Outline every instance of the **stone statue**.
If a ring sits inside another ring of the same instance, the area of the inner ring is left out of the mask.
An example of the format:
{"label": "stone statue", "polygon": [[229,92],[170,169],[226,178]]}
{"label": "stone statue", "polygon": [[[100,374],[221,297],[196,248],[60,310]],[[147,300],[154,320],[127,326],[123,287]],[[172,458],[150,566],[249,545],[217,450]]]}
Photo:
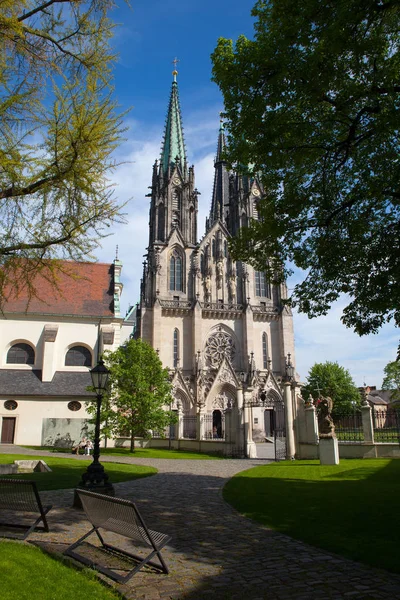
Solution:
{"label": "stone statue", "polygon": [[329,397],[321,397],[317,402],[318,416],[319,438],[336,438],[335,432],[335,428],[333,420],[331,414],[333,407],[333,400]]}
{"label": "stone statue", "polygon": [[206,301],[210,301],[211,291],[211,278],[210,274],[207,274],[207,275],[204,282],[205,290],[205,299]]}

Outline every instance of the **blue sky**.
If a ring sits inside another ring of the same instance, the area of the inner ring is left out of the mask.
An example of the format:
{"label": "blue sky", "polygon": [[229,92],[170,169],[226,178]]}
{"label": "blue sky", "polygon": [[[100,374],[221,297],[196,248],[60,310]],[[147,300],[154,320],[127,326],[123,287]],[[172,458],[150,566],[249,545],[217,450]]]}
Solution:
{"label": "blue sky", "polygon": [[[111,15],[117,26],[113,43],[116,51],[119,55],[115,70],[115,93],[122,110],[130,109],[125,119],[127,128],[125,140],[116,153],[116,159],[122,163],[111,177],[116,186],[116,194],[121,202],[126,202],[127,224],[115,227],[113,234],[104,240],[103,247],[97,254],[100,261],[109,262],[115,258],[115,246],[119,245],[119,257],[124,266],[122,277],[124,288],[122,299],[122,312],[138,301],[143,258],[148,241],[148,221],[149,199],[145,197],[151,182],[151,170],[155,159],[159,157],[164,124],[172,80],[173,58],[178,57],[178,81],[188,159],[195,166],[196,186],[201,193],[199,200],[198,233],[202,236],[206,216],[210,207],[213,172],[213,160],[216,149],[219,119],[219,113],[223,108],[222,97],[216,85],[211,80],[211,54],[220,36],[235,39],[241,34],[251,37],[253,32],[253,19],[250,14],[254,0],[185,0],[165,0],[133,1],[131,10],[119,0],[119,6]],[[344,298],[334,305],[326,317],[310,320],[304,315],[294,314],[296,349],[296,368],[303,382],[314,362],[336,361],[350,371],[357,386],[367,383],[381,387],[384,365],[395,359],[399,333],[392,325],[385,326],[377,335],[360,338],[340,323],[341,312],[346,303]],[[297,272],[288,283],[290,289],[301,276]]]}

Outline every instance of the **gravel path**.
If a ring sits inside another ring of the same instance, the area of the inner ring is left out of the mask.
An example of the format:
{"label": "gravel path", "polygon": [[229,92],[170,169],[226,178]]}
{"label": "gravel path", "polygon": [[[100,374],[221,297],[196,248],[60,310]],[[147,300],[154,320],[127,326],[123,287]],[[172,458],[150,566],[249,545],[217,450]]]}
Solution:
{"label": "gravel path", "polygon": [[[268,529],[241,516],[222,499],[222,489],[226,481],[236,473],[267,462],[258,460],[227,460],[221,461],[124,458],[107,456],[101,461],[131,462],[153,466],[160,472],[155,476],[115,485],[116,495],[132,499],[137,503],[149,526],[171,535],[173,539],[162,553],[170,568],[169,576],[148,571],[139,572],[125,585],[116,587],[128,598],[138,600],[199,600],[209,598],[220,600],[279,600],[290,599],[303,600],[332,599],[393,600],[400,599],[400,576],[362,565],[318,549]],[[34,534],[29,538],[51,550],[61,552],[89,528],[82,512],[70,508],[73,495],[72,489],[41,493],[44,502],[50,502],[55,506],[49,514],[50,534]],[[0,452],[46,454],[15,447],[0,446]]]}

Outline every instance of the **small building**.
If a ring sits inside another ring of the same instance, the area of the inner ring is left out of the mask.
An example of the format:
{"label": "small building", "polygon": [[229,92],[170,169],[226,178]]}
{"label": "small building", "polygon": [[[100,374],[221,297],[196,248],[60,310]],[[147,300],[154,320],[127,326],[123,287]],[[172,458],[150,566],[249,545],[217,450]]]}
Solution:
{"label": "small building", "polygon": [[124,321],[120,314],[120,296],[123,287],[120,278],[122,263],[116,259],[112,264],[62,261],[55,287],[43,274],[38,274],[33,282],[37,295],[30,297],[29,286],[22,287],[17,291],[9,290],[0,315],[0,441],[4,444],[71,446],[89,433],[88,415],[84,402],[94,396],[86,390],[91,384],[90,369],[97,364],[98,357],[105,350],[114,350],[132,333],[132,324]]}

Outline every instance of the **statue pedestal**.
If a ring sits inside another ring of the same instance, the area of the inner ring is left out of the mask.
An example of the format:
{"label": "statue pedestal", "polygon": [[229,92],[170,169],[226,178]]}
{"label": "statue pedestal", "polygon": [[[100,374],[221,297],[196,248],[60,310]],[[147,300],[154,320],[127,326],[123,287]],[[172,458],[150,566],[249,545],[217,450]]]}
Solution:
{"label": "statue pedestal", "polygon": [[249,458],[257,458],[257,450],[256,445],[254,441],[247,441],[246,444],[246,457]]}
{"label": "statue pedestal", "polygon": [[339,464],[339,455],[338,442],[337,438],[319,438],[319,450],[320,464],[333,465]]}

